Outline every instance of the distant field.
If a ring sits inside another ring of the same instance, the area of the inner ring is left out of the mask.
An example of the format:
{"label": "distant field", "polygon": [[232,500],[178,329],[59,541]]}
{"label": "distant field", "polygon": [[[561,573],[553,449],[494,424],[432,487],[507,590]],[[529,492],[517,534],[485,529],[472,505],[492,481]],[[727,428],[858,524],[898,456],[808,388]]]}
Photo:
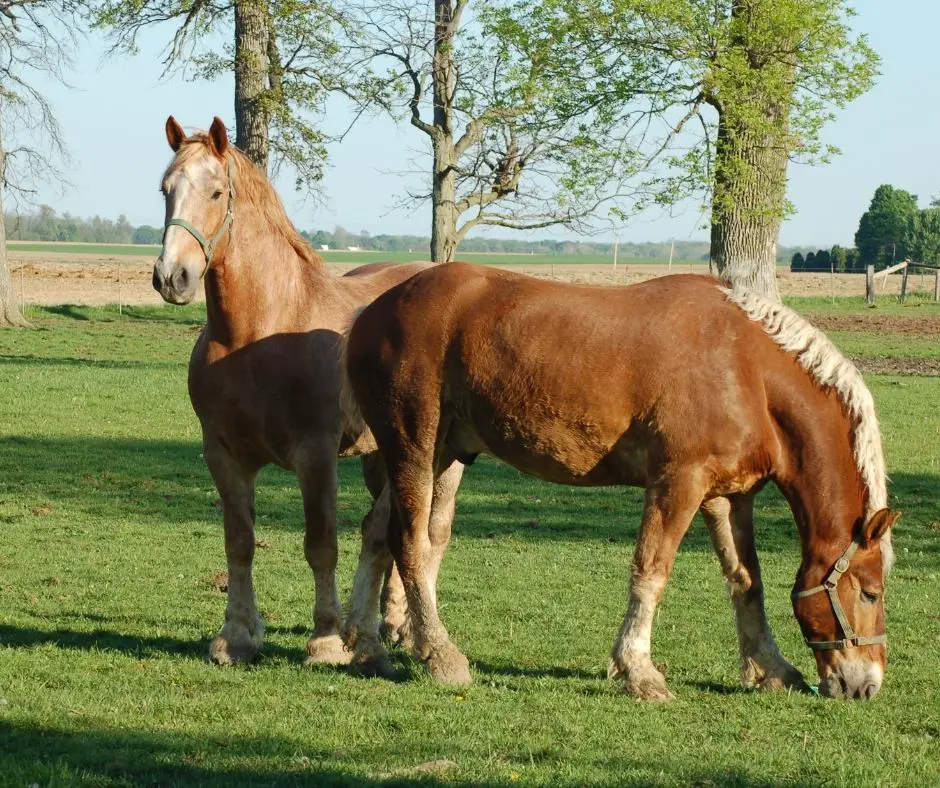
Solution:
{"label": "distant field", "polygon": [[[11,242],[7,245],[10,251],[76,255],[95,255],[114,256],[118,255],[141,256],[156,255],[160,247],[156,245],[135,245],[40,242]],[[598,254],[578,255],[546,255],[483,253],[458,254],[459,260],[498,265],[558,265],[565,264],[596,265],[612,264],[612,256]],[[413,252],[330,251],[318,253],[328,262],[339,263],[364,263],[385,261],[404,262],[426,259],[426,255],[419,251]],[[667,264],[665,260],[620,257],[617,262],[622,265],[639,264]],[[674,260],[675,263],[689,264],[686,260]]]}

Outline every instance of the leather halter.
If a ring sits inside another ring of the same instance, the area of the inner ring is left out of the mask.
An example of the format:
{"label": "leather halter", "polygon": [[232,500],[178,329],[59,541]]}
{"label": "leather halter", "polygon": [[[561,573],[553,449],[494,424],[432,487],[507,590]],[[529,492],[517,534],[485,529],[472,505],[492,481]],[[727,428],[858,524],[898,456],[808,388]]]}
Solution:
{"label": "leather halter", "polygon": [[206,260],[206,267],[203,272],[207,271],[210,264],[215,250],[218,244],[230,229],[234,218],[234,204],[236,195],[235,190],[232,163],[231,157],[229,158],[227,167],[229,195],[226,214],[221,225],[215,234],[207,240],[204,235],[187,220],[175,217],[168,220],[165,227],[163,240],[164,244],[166,233],[171,226],[179,226],[188,231],[201,246]]}
{"label": "leather halter", "polygon": [[805,639],[806,645],[813,650],[832,650],[886,643],[886,634],[870,636],[861,636],[856,634],[847,617],[838,595],[837,587],[839,579],[848,570],[851,560],[860,544],[856,537],[836,562],[832,570],[821,584],[805,590],[791,593],[794,600],[825,592],[829,596],[834,614],[842,630],[843,639],[831,641],[813,641]]}

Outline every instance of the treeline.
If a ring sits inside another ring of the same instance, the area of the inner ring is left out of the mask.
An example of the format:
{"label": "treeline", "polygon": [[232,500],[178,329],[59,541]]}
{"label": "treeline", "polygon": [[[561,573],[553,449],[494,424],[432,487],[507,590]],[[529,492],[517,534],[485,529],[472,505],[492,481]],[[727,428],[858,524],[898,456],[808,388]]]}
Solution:
{"label": "treeline", "polygon": [[41,205],[35,213],[21,214],[5,214],[6,240],[110,243],[134,243],[135,229],[123,214],[116,220],[106,219],[96,216],[89,218],[76,217],[66,213],[59,215],[49,206]]}
{"label": "treeline", "polygon": [[[116,221],[99,217],[83,218],[64,213],[60,215],[49,206],[41,205],[35,213],[5,215],[7,239],[14,241],[47,241],[136,244],[159,244],[162,239],[163,228],[144,225],[133,227],[123,214]],[[492,238],[483,236],[466,238],[460,244],[458,253],[474,253],[552,255],[595,255],[613,258],[615,244],[611,241]],[[378,252],[409,252],[422,259],[430,255],[430,239],[424,236],[356,233],[337,227],[333,231],[319,230],[301,232],[314,248],[347,249],[351,247]],[[707,262],[709,258],[709,245],[707,241],[684,241],[670,242],[619,242],[618,255],[621,259],[668,261],[671,253],[675,262]],[[805,248],[780,247],[777,261],[784,263],[807,252]]]}
{"label": "treeline", "polygon": [[904,190],[886,184],[878,187],[868,208],[860,219],[855,238],[855,248],[846,249],[839,246],[805,254],[795,253],[791,259],[791,271],[817,271],[864,272],[868,265],[873,265],[876,271],[905,260],[935,265],[940,264],[940,200],[934,199],[928,208],[920,209],[917,196]]}

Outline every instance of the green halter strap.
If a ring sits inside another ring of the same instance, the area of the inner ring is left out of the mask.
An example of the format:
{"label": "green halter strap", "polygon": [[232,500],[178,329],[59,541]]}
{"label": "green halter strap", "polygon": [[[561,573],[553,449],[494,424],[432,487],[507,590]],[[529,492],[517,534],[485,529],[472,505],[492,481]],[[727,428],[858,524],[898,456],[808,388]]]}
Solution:
{"label": "green halter strap", "polygon": [[794,600],[825,592],[830,599],[834,614],[842,630],[843,639],[831,641],[813,641],[806,639],[806,645],[813,650],[830,650],[886,643],[886,635],[860,636],[856,634],[847,617],[838,595],[837,585],[840,578],[848,570],[851,560],[859,546],[857,537],[846,549],[822,584],[791,594]]}
{"label": "green halter strap", "polygon": [[235,190],[231,157],[227,166],[229,194],[226,214],[221,225],[217,231],[210,239],[206,239],[204,235],[187,220],[175,217],[168,220],[165,227],[164,236],[164,243],[166,234],[170,226],[179,226],[189,232],[200,245],[206,259],[206,269],[210,264],[215,250],[218,244],[230,229],[232,225],[234,216],[234,204],[236,195]]}

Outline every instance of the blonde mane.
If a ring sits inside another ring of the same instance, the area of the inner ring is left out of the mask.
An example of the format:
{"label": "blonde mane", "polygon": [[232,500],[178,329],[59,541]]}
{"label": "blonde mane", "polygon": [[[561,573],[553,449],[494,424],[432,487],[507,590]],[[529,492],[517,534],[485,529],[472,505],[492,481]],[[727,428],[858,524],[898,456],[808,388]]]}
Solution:
{"label": "blonde mane", "polygon": [[[727,298],[741,308],[750,319],[761,324],[767,334],[783,349],[794,356],[798,362],[821,386],[831,388],[837,393],[846,411],[854,423],[853,453],[857,468],[867,492],[866,518],[888,505],[887,476],[880,429],[872,396],[857,369],[820,330],[789,308],[750,291],[739,291],[721,287]],[[892,563],[890,536],[886,535],[882,547],[886,574]]]}
{"label": "blonde mane", "polygon": [[[225,155],[227,161],[233,163],[235,174],[236,208],[239,201],[244,200],[251,203],[261,214],[270,227],[285,240],[304,261],[316,267],[323,267],[323,260],[297,231],[287,214],[280,198],[267,177],[241,150],[229,145]],[[200,154],[213,155],[209,149],[208,134],[204,132],[195,132],[185,139],[163,177],[165,178],[173,171]]]}

